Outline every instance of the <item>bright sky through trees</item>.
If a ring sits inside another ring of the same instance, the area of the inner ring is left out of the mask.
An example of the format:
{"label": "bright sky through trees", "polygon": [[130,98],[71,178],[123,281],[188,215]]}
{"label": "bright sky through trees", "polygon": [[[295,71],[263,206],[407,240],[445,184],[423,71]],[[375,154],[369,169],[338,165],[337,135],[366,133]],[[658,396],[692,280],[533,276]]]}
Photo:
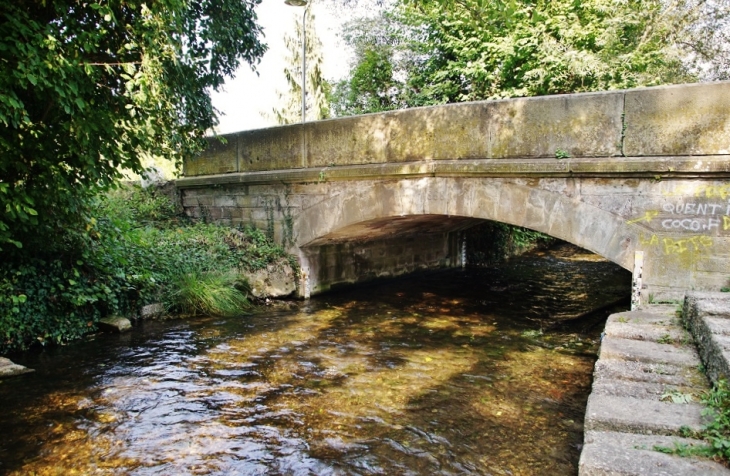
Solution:
{"label": "bright sky through trees", "polygon": [[[239,69],[235,79],[227,81],[224,91],[212,95],[214,106],[223,113],[217,131],[222,134],[226,133],[272,126],[277,125],[272,117],[265,117],[261,113],[265,113],[269,116],[272,109],[278,102],[277,91],[284,92],[288,88],[284,73],[286,50],[284,39],[285,32],[293,32],[296,18],[302,18],[302,7],[291,7],[284,4],[284,0],[264,0],[256,9],[260,24],[264,30],[265,36],[263,40],[269,47],[257,69],[259,74],[253,73],[247,65]],[[348,71],[349,52],[339,37],[340,24],[356,11],[332,7],[329,3],[313,5],[317,31],[323,43],[324,75],[327,79],[338,79],[346,75]]]}

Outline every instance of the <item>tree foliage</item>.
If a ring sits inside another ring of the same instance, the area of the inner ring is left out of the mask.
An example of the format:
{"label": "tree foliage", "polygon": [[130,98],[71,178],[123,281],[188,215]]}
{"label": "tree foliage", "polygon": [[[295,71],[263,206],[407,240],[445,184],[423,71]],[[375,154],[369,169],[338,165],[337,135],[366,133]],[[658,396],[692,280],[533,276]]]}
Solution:
{"label": "tree foliage", "polygon": [[384,12],[372,18],[360,18],[347,23],[343,28],[345,42],[353,49],[354,59],[349,77],[335,84],[332,96],[332,110],[337,115],[359,114],[391,110],[406,107],[408,103],[400,96],[404,89],[395,74],[404,69],[400,63],[404,40],[398,24],[390,13]]}
{"label": "tree foliage", "polygon": [[[391,10],[392,18],[390,36],[379,44],[389,45],[390,50],[380,48],[381,58],[392,59],[393,72],[383,79],[381,71],[371,67],[372,57],[358,51],[358,39],[349,39],[357,57],[347,84],[349,99],[335,109],[342,114],[367,112],[354,98],[368,97],[373,90],[390,91],[391,105],[407,107],[465,101],[617,89],[709,79],[720,79],[727,76],[730,7],[727,0],[609,0],[398,0]],[[367,82],[360,77],[363,71],[370,71]],[[376,103],[370,111],[377,111],[380,105]]]}
{"label": "tree foliage", "polygon": [[27,0],[20,2],[2,2],[0,10],[0,138],[0,245],[6,253],[10,242],[18,248],[39,238],[46,244],[63,228],[83,229],[86,198],[99,189],[110,186],[120,175],[120,167],[142,173],[139,154],[145,152],[173,159],[198,149],[203,132],[218,123],[208,93],[221,86],[243,61],[253,65],[264,52],[254,8],[261,0],[186,0],[83,2],[76,0]]}

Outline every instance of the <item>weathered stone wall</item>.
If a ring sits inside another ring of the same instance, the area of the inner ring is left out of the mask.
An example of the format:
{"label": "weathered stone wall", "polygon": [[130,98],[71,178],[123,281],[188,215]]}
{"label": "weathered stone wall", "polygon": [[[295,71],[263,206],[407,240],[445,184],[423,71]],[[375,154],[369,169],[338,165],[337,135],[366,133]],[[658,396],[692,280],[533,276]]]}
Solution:
{"label": "weathered stone wall", "polygon": [[[211,147],[202,157],[185,160],[184,171],[186,177],[229,173],[374,164],[389,164],[422,161],[541,158],[554,161],[557,150],[563,151],[574,158],[621,157],[673,157],[707,155],[728,155],[730,151],[730,81],[610,92],[577,94],[467,103],[406,110],[241,132],[223,136],[225,144],[216,139],[211,140]],[[618,160],[611,169],[621,171]]]}
{"label": "weathered stone wall", "polygon": [[303,253],[310,270],[308,289],[311,294],[317,294],[338,285],[367,281],[379,278],[397,276],[421,270],[451,267],[460,265],[460,237],[458,233],[449,234],[432,234],[404,237],[390,240],[358,241],[342,242],[304,248]]}
{"label": "weathered stone wall", "polygon": [[[680,298],[687,289],[716,290],[728,283],[730,267],[730,83],[721,83],[463,104],[403,111],[234,134],[225,146],[218,144],[203,158],[185,161],[186,177],[178,181],[187,213],[231,224],[249,223],[268,231],[298,255],[314,292],[328,288],[331,284],[380,275],[394,265],[393,274],[415,268],[416,257],[429,256],[423,267],[453,265],[459,261],[458,250],[443,245],[480,220],[493,220],[534,229],[591,250],[631,271],[636,250],[644,252],[644,299]],[[394,253],[399,242],[418,236],[403,262],[384,257],[356,270],[356,257],[367,250]],[[435,246],[450,250],[442,255],[427,247],[425,237],[452,237]]]}
{"label": "weathered stone wall", "polygon": [[[304,268],[310,268],[311,290],[327,289],[327,279],[333,283],[354,281],[351,272],[362,272],[362,277],[385,274],[387,265],[395,265],[395,258],[388,257],[368,270],[353,268],[358,250],[343,243],[372,243],[392,237],[393,245],[378,244],[377,249],[396,253],[398,242],[417,236],[414,248],[409,248],[407,262],[413,263],[416,255],[425,256],[432,251],[420,250],[416,246],[430,246],[431,237],[440,234],[445,236],[477,223],[474,219],[493,220],[534,229],[593,251],[631,271],[635,250],[645,251],[645,298],[679,298],[685,289],[718,289],[727,283],[730,267],[730,212],[727,196],[730,186],[723,181],[625,179],[621,180],[556,178],[548,179],[427,177],[396,181],[341,181],[303,184],[233,185],[185,190],[184,207],[191,216],[206,215],[217,221],[231,225],[248,224],[273,232],[275,239],[300,256]],[[433,255],[427,261],[435,266],[458,262],[459,256]],[[420,224],[418,228],[399,223],[403,217],[416,217]],[[330,257],[335,249],[347,254],[337,261]],[[325,245],[335,245],[339,247],[311,251]],[[401,263],[399,269],[408,270],[412,265]],[[318,268],[322,265],[335,268],[324,271]]]}

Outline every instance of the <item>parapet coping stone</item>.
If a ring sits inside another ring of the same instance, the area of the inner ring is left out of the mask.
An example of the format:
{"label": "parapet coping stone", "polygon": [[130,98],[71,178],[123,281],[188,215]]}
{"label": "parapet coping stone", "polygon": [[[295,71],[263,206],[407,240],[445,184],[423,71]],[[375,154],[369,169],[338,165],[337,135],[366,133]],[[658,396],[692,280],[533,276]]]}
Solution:
{"label": "parapet coping stone", "polygon": [[[712,461],[698,457],[689,458],[657,451],[655,447],[673,447],[677,445],[703,445],[700,441],[679,437],[683,426],[699,431],[708,421],[702,413],[704,406],[694,397],[709,388],[707,378],[701,371],[702,363],[691,337],[684,330],[674,308],[669,306],[650,306],[642,310],[615,314],[609,317],[602,340],[600,355],[594,370],[594,382],[586,411],[584,444],[579,463],[579,476],[629,476],[658,475],[675,476],[691,474],[716,475],[730,475],[730,469]],[[680,403],[671,398],[673,394],[691,397]]]}

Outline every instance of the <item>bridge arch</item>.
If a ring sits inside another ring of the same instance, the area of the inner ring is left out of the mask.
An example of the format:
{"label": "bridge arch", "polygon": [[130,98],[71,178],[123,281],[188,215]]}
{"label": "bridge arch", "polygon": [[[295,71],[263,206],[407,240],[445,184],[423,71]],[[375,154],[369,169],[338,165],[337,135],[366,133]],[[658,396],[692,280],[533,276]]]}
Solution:
{"label": "bridge arch", "polygon": [[[355,275],[365,279],[379,275],[378,269],[385,270],[385,275],[408,272],[420,267],[455,265],[460,259],[459,232],[483,220],[490,220],[532,229],[574,244],[598,254],[627,269],[632,269],[635,240],[631,238],[635,232],[621,216],[581,200],[577,189],[580,185],[574,179],[510,179],[442,177],[422,177],[398,180],[351,183],[340,188],[340,192],[303,211],[297,218],[295,241],[305,268],[309,268],[309,287],[312,292],[319,292],[339,282],[352,282]],[[388,260],[387,253],[430,254],[430,259],[392,261],[380,268],[377,259]],[[404,247],[404,237],[422,237],[420,241]],[[362,257],[368,247],[376,247],[378,256]],[[344,267],[359,267],[356,274],[349,274]],[[437,258],[434,246],[445,254]],[[332,263],[332,256],[337,256],[338,263]],[[362,268],[372,266],[370,274]]]}
{"label": "bridge arch", "polygon": [[[264,229],[299,255],[304,272],[310,270],[312,292],[324,291],[326,283],[353,282],[421,267],[454,265],[457,234],[473,220],[492,220],[534,229],[586,248],[628,269],[634,269],[635,250],[643,255],[642,296],[654,295],[656,299],[680,299],[687,289],[712,290],[727,286],[730,263],[730,148],[730,82],[714,83],[456,104],[374,114],[228,134],[225,143],[213,138],[203,156],[184,158],[184,178],[177,180],[186,213],[233,225],[250,224]],[[424,233],[442,242],[420,255],[415,239]],[[374,258],[382,259],[379,267],[367,268]],[[387,264],[392,255],[404,256]],[[358,270],[347,277],[346,269]],[[299,293],[307,295],[306,284]]]}

